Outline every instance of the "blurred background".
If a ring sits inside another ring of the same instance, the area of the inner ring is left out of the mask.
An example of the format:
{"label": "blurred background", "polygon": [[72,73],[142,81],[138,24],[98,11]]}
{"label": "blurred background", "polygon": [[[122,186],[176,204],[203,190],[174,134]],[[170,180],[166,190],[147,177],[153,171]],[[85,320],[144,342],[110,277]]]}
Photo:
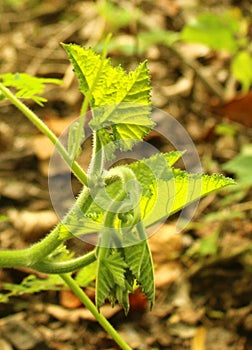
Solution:
{"label": "blurred background", "polygon": [[[59,43],[76,43],[102,52],[104,39],[109,32],[113,34],[108,48],[112,63],[128,70],[133,69],[142,61],[147,60],[151,76],[152,94],[152,105],[171,115],[185,128],[196,146],[204,173],[222,173],[235,179],[237,185],[202,199],[192,221],[181,233],[175,235],[176,217],[171,217],[158,233],[149,240],[154,259],[156,280],[156,303],[151,313],[140,290],[131,296],[131,309],[127,319],[119,308],[105,308],[104,313],[133,349],[212,350],[252,350],[252,306],[251,302],[252,284],[252,222],[252,127],[252,5],[250,0],[192,0],[120,1],[14,0],[0,0],[0,74],[25,72],[34,76],[63,79],[62,86],[48,86],[44,95],[48,101],[43,108],[30,101],[26,102],[58,136],[79,115],[82,99],[72,67]],[[31,271],[4,269],[0,273],[1,280],[0,329],[0,348],[6,350],[44,349],[65,350],[118,349],[115,345],[68,290],[57,290],[57,280],[43,283],[47,277],[39,274],[26,282]],[[43,237],[58,221],[51,204],[47,185],[48,164],[53,148],[49,141],[42,135],[6,100],[1,100],[0,108],[0,249],[21,248]],[[147,139],[162,151],[167,151],[170,146],[155,133]],[[90,248],[74,240],[70,244],[78,254]],[[93,281],[88,281],[82,286],[93,297]],[[21,284],[35,288],[36,294],[25,294]],[[73,179],[73,186],[77,194],[81,186]],[[89,144],[82,165],[87,166]],[[163,128],[170,128],[164,117],[162,121]],[[55,170],[55,176],[63,176],[60,168]]]}

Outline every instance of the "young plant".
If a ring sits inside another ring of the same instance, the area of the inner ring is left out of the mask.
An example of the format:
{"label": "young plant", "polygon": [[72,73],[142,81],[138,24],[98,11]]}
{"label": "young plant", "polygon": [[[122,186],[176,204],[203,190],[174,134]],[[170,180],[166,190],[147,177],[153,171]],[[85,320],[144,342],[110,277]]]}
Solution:
{"label": "young plant", "polygon": [[[182,152],[159,153],[149,158],[136,161],[130,164],[116,166],[106,169],[105,162],[114,158],[117,151],[129,151],[146,136],[155,127],[151,117],[150,94],[150,79],[146,61],[142,63],[135,70],[127,73],[119,66],[114,68],[106,56],[107,42],[101,55],[97,54],[90,48],[86,49],[74,44],[63,44],[80,82],[80,91],[85,97],[79,118],[70,129],[67,150],[47,126],[19,99],[29,97],[40,103],[44,101],[36,95],[42,91],[37,87],[46,81],[20,74],[1,76],[0,89],[3,98],[7,98],[51,140],[62,157],[82,184],[83,188],[73,206],[60,222],[44,239],[25,249],[12,251],[8,250],[0,250],[0,267],[26,267],[52,275],[58,275],[68,285],[122,349],[131,349],[98,310],[108,298],[112,305],[119,303],[127,313],[129,309],[129,292],[134,292],[135,285],[140,286],[150,303],[150,308],[154,303],[155,290],[153,266],[151,254],[148,244],[146,229],[163,220],[193,201],[212,192],[234,183],[233,180],[220,175],[190,174],[172,166],[182,156]],[[74,236],[82,236],[98,231],[97,244],[93,251],[78,257],[73,257],[66,249],[64,245],[66,241]],[[85,135],[84,131],[85,117],[89,105],[92,115],[89,125],[93,134],[93,151],[88,173],[84,172],[77,161]],[[86,269],[96,281],[96,306],[91,302],[81,287],[84,283],[83,278],[90,281]],[[75,280],[71,275],[75,271],[80,271]],[[37,288],[30,288],[29,292],[42,289],[38,284]],[[7,86],[16,88],[18,92],[12,92]],[[29,279],[29,287],[34,281],[34,277]],[[21,290],[25,290],[27,282],[22,284]],[[59,281],[54,279],[50,280],[51,285]],[[21,92],[27,89],[26,93]]]}

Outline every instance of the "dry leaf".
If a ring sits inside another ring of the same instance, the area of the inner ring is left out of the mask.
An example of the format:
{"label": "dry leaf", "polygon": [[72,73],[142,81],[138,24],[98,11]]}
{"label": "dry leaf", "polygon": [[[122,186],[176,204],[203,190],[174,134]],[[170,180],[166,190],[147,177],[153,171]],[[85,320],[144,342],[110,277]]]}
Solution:
{"label": "dry leaf", "polygon": [[60,298],[60,304],[64,307],[70,309],[76,309],[83,305],[79,298],[70,290],[61,290],[59,300]]}
{"label": "dry leaf", "polygon": [[60,118],[56,116],[54,116],[47,120],[46,119],[46,123],[49,128],[53,131],[56,136],[60,136],[70,125],[77,117],[75,116],[73,116],[65,118]]}
{"label": "dry leaf", "polygon": [[175,281],[180,277],[182,273],[182,269],[181,265],[177,262],[171,262],[167,263],[163,263],[157,266],[155,270],[155,284],[157,288],[161,288],[166,287]]}
{"label": "dry leaf", "polygon": [[162,263],[162,262],[166,262],[179,256],[183,248],[182,236],[180,233],[176,233],[176,224],[163,224],[157,232],[150,237],[149,242],[151,251],[153,255],[154,263],[158,265]]}
{"label": "dry leaf", "polygon": [[243,94],[237,95],[231,100],[222,105],[218,106],[212,107],[212,111],[220,116],[220,117],[230,119],[230,120],[238,122],[246,126],[251,127],[252,125],[252,91],[245,95]]}
{"label": "dry leaf", "polygon": [[[96,321],[95,317],[93,316],[89,310],[85,308],[81,308],[73,310],[68,310],[62,307],[63,306],[53,305],[47,305],[45,311],[49,313],[52,316],[61,321],[68,322],[77,322],[81,319],[93,321]],[[105,318],[109,319],[121,310],[121,307],[117,305],[113,308],[109,305],[105,305],[100,308],[101,313],[103,314]]]}
{"label": "dry leaf", "polygon": [[25,211],[19,211],[14,209],[10,209],[7,214],[14,227],[17,229],[24,240],[30,242],[35,242],[41,238],[53,228],[58,222],[58,218],[54,212],[50,210],[38,211],[39,212]]}
{"label": "dry leaf", "polygon": [[199,327],[198,329],[197,327],[196,333],[195,333],[191,343],[191,350],[205,350],[206,334],[206,329],[203,327]]}

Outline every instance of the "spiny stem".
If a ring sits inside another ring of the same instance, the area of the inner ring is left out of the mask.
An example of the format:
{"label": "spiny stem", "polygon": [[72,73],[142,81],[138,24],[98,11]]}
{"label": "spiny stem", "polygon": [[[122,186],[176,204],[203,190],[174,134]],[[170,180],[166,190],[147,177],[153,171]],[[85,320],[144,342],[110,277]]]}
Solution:
{"label": "spiny stem", "polygon": [[37,264],[41,261],[59,246],[62,242],[59,236],[60,223],[56,228],[51,231],[49,235],[47,235],[44,239],[37,243],[25,249],[15,250],[0,250],[0,267],[7,267],[11,268],[20,267],[33,267],[33,265]]}
{"label": "spiny stem", "polygon": [[[50,273],[55,273],[56,269],[59,269],[59,273],[69,272],[74,270],[75,263],[77,264],[77,268],[83,263],[86,258],[88,262],[89,257],[85,258],[84,256],[80,259],[74,262],[70,260],[68,268],[66,260],[65,264],[54,265],[49,263],[48,264],[44,262],[46,257],[51,253],[63,242],[73,237],[70,228],[72,227],[67,222],[69,216],[76,212],[76,206],[78,211],[82,210],[82,215],[84,216],[92,202],[92,197],[91,197],[88,189],[84,187],[74,206],[66,216],[62,223],[59,223],[45,238],[28,248],[19,250],[0,250],[0,267],[6,267],[10,268],[21,267],[29,267],[37,269],[38,271]],[[63,228],[66,231],[63,233]],[[49,271],[50,268],[52,272]]]}
{"label": "spiny stem", "polygon": [[126,344],[119,334],[114,328],[107,320],[98,310],[96,307],[83,290],[82,290],[71,276],[67,274],[62,274],[61,277],[64,281],[71,289],[80,300],[88,309],[99,323],[104,329],[113,339],[121,348],[123,350],[132,350],[130,346]]}
{"label": "spiny stem", "polygon": [[72,161],[67,151],[60,141],[59,141],[57,137],[47,126],[39,117],[20,100],[7,88],[0,82],[0,89],[5,96],[29,119],[39,130],[51,140],[62,157],[71,169],[75,175],[83,185],[87,186],[87,175],[76,161]]}
{"label": "spiny stem", "polygon": [[89,166],[88,175],[90,180],[92,180],[92,178],[102,174],[102,172],[104,164],[104,151],[98,134],[95,130],[93,133],[93,139],[92,156],[91,161]]}

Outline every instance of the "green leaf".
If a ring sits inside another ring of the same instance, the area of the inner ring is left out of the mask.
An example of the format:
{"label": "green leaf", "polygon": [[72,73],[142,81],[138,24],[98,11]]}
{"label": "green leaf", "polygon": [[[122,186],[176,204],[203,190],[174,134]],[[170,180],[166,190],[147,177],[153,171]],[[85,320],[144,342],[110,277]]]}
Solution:
{"label": "green leaf", "polygon": [[[107,297],[113,305],[117,302],[123,307],[126,314],[129,309],[129,302],[128,293],[133,292],[135,281],[140,286],[150,302],[151,306],[154,304],[154,292],[155,294],[154,280],[153,265],[151,255],[147,241],[144,240],[132,246],[124,248],[113,249],[100,247],[98,257],[98,265],[96,283],[96,304],[98,308],[104,303]],[[105,257],[101,257],[101,252],[106,251]]]}
{"label": "green leaf", "polygon": [[[166,218],[182,209],[189,204],[207,195],[228,185],[235,184],[234,180],[218,174],[209,175],[195,174],[189,174],[178,169],[173,169],[173,178],[168,181],[159,180],[154,190],[155,195],[156,194],[154,201],[151,197],[150,202],[146,204],[145,198],[141,199],[140,207],[144,206],[145,211],[144,224],[146,226],[150,226]],[[145,209],[148,204],[150,204],[151,208],[147,210]]]}
{"label": "green leaf", "polygon": [[[73,235],[77,237],[86,234],[99,231],[101,222],[102,222],[103,212],[101,209],[94,204],[87,213],[84,214],[80,206],[76,203],[74,207],[70,211],[64,219],[60,227],[60,235],[61,239],[68,237],[69,231]],[[95,205],[95,209],[93,208]]]}
{"label": "green leaf", "polygon": [[41,106],[47,101],[44,97],[38,96],[44,93],[45,85],[50,83],[57,84],[62,84],[61,80],[50,78],[44,78],[34,77],[29,75],[25,73],[18,73],[14,74],[10,73],[0,75],[0,79],[2,79],[3,83],[6,87],[13,87],[17,90],[16,95],[17,97],[25,99],[32,99],[33,101]]}
{"label": "green leaf", "polygon": [[[182,170],[170,167],[181,157],[182,152],[173,152],[166,154],[160,153],[149,158],[135,162],[127,166],[134,172],[142,191],[140,202],[140,210],[145,226],[150,226],[162,220],[184,208],[187,205],[214,191],[221,189],[226,186],[234,184],[234,180],[220,175],[216,175],[190,174]],[[69,227],[74,234],[82,234],[99,231],[103,221],[104,212],[107,207],[107,199],[103,203],[102,199],[104,195],[98,192],[97,195],[99,206],[94,201],[91,205],[85,217],[80,209],[76,209],[76,213],[72,211],[65,227]],[[118,193],[118,189],[119,183],[116,180],[106,187],[107,197],[114,198]]]}
{"label": "green leaf", "polygon": [[211,235],[202,239],[190,248],[185,254],[191,256],[198,255],[203,257],[217,254],[218,250],[219,231],[214,231]]}
{"label": "green leaf", "polygon": [[4,283],[2,285],[2,289],[5,293],[0,294],[0,303],[5,303],[9,302],[10,297],[18,296],[29,293],[36,293],[41,291],[54,290],[61,290],[65,286],[61,279],[59,275],[51,275],[44,279],[41,279],[34,275],[28,275],[20,284]]}
{"label": "green leaf", "polygon": [[239,32],[240,28],[240,24],[237,18],[230,13],[225,13],[221,15],[217,15],[213,13],[207,13],[205,14],[201,14],[196,18],[194,19],[184,27],[181,33],[181,39],[187,42],[200,43],[205,45],[212,49],[219,50],[226,50],[232,53],[236,51],[238,47],[238,44],[235,35]]}
{"label": "green leaf", "polygon": [[128,166],[134,171],[135,175],[141,186],[142,192],[143,197],[149,197],[153,194],[152,187],[158,178],[159,179],[168,180],[171,176],[171,167],[182,155],[182,153],[177,151],[173,151],[167,154],[161,153],[157,154],[147,159],[143,159],[139,161],[133,163]]}
{"label": "green leaf", "polygon": [[4,215],[0,215],[0,222],[7,221],[9,220],[8,216]]}
{"label": "green leaf", "polygon": [[[107,24],[109,24],[111,28],[111,32],[115,32],[120,28],[125,26],[131,22],[133,13],[130,12],[128,7],[127,9],[119,6],[119,4],[114,4],[111,2],[105,1],[101,1],[103,2],[98,2],[96,3],[96,7],[100,15],[106,20]],[[134,16],[139,13],[139,9],[134,7]]]}
{"label": "green leaf", "polygon": [[237,54],[233,59],[231,65],[231,69],[232,73],[237,80],[242,84],[242,89],[244,93],[248,91],[252,83],[252,57],[248,51],[241,51],[237,53]]}
{"label": "green leaf", "polygon": [[151,254],[147,240],[144,240],[139,243],[135,245],[126,247],[124,249],[125,259],[134,277],[149,301],[150,301],[151,307],[153,306],[155,293],[154,276],[153,266]]}
{"label": "green leaf", "polygon": [[[92,86],[95,78],[99,69],[102,59],[101,55],[95,53],[91,48],[87,49],[74,44],[62,44],[68,55],[70,60],[74,66],[74,70],[77,75],[80,85],[80,91],[85,95],[88,93]],[[102,71],[92,93],[92,99],[90,103],[92,108],[99,107],[108,104],[112,104],[116,102],[117,91],[119,88],[120,80],[125,74],[123,70],[120,66],[115,68],[110,64],[110,60],[106,58],[103,64]]]}
{"label": "green leaf", "polygon": [[89,285],[94,281],[96,277],[97,267],[97,261],[95,261],[89,265],[86,266],[80,270],[77,274],[75,278],[76,281],[81,287],[85,287]]}
{"label": "green leaf", "polygon": [[[85,140],[84,127],[83,129],[79,122],[80,121],[76,121],[72,123],[69,130],[68,143],[68,152],[70,157],[73,161],[77,159],[80,154],[82,150],[81,145],[84,140]],[[78,139],[79,129],[80,127],[81,129],[81,135],[79,144],[77,144],[76,140]]]}
{"label": "green leaf", "polygon": [[233,179],[227,178],[222,175],[216,175],[190,174],[177,168],[171,168],[171,164],[176,160],[176,153],[172,155],[160,153],[148,159],[142,160],[128,165],[134,172],[139,182],[142,189],[142,197],[140,203],[141,216],[144,220],[144,226],[150,226],[162,220],[175,213],[194,201],[214,191],[234,183]]}
{"label": "green leaf", "polygon": [[146,32],[140,32],[138,35],[139,45],[139,49],[140,53],[142,53],[146,51],[151,45],[155,45],[159,44],[168,46],[168,47],[172,45],[177,41],[179,40],[180,36],[180,34],[176,32],[172,31],[157,29],[153,29],[153,30]]}
{"label": "green leaf", "polygon": [[[100,139],[103,145],[109,147],[109,151],[105,152],[107,158],[113,149],[128,150],[135,144],[144,138],[149,132],[153,128],[154,124],[150,117],[150,79],[147,67],[146,62],[141,63],[135,70],[127,73],[120,66],[116,67],[112,66],[109,59],[104,59],[100,55],[95,53],[92,49],[86,49],[74,44],[62,44],[68,54],[69,58],[73,64],[76,73],[80,83],[80,90],[85,96],[91,91],[91,95],[90,103],[93,113],[93,117],[89,124],[93,131],[98,131]],[[100,69],[102,60],[103,64],[97,80],[96,79],[98,70]]]}
{"label": "green leaf", "polygon": [[251,175],[252,171],[252,144],[248,144],[242,148],[241,153],[237,155],[237,156],[226,163],[224,164],[223,169],[230,172],[235,174],[237,178],[239,184],[242,184],[250,186],[252,185],[252,179]]}
{"label": "green leaf", "polygon": [[[96,304],[99,309],[102,306],[106,298],[108,298],[114,303],[119,296],[123,297],[118,300],[119,304],[123,306],[127,309],[127,305],[124,305],[124,295],[123,290],[128,292],[125,281],[125,276],[127,265],[121,252],[119,249],[112,249],[100,247],[98,257],[97,275],[96,284]],[[107,253],[105,257],[101,257],[100,252],[105,250]],[[118,292],[120,289],[122,292],[120,295]]]}

